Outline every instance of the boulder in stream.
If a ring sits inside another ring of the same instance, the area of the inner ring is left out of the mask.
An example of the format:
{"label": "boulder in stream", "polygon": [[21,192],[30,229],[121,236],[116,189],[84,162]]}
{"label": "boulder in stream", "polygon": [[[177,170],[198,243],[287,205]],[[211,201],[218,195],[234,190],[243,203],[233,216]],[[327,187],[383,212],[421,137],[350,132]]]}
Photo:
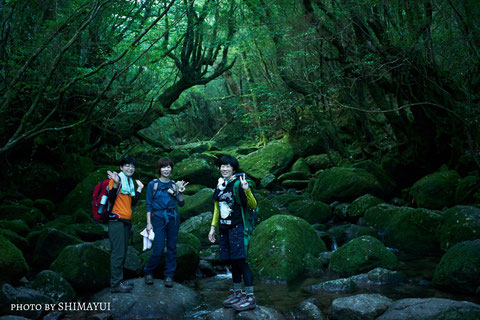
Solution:
{"label": "boulder in stream", "polygon": [[392,304],[392,300],[379,294],[359,294],[353,296],[338,298],[333,300],[331,308],[332,314],[332,319],[343,320],[374,320],[386,311],[388,307]]}

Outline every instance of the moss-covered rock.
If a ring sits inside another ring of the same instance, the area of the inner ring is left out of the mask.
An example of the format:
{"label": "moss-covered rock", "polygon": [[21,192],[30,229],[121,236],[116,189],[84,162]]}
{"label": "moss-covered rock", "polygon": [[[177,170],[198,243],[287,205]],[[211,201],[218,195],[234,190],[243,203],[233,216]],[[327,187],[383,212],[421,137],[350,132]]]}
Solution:
{"label": "moss-covered rock", "polygon": [[365,222],[370,225],[376,227],[381,234],[384,242],[387,246],[395,248],[411,253],[430,255],[434,255],[441,254],[440,243],[438,236],[438,229],[442,223],[442,214],[438,212],[421,208],[399,207],[385,204],[381,204],[367,210],[364,216]]}
{"label": "moss-covered rock", "polygon": [[302,190],[307,188],[309,183],[309,180],[285,180],[281,183],[282,187],[289,189],[293,189]]}
{"label": "moss-covered rock", "polygon": [[268,173],[260,180],[260,187],[266,189],[271,189],[275,186],[276,178],[274,174]]}
{"label": "moss-covered rock", "polygon": [[302,219],[297,217],[286,215],[276,215],[262,222],[255,229],[251,241],[249,251],[249,262],[253,273],[261,279],[270,280],[277,280],[288,281],[294,279],[300,275],[305,271],[304,259],[305,255],[309,253],[314,256],[326,250],[325,244],[317,237],[313,228],[309,223]]}
{"label": "moss-covered rock", "polygon": [[330,269],[335,272],[342,275],[352,275],[368,271],[378,267],[389,269],[396,269],[398,266],[398,261],[395,255],[391,252],[376,238],[369,236],[362,236],[352,240],[341,247],[332,254],[329,266]]}
{"label": "moss-covered rock", "polygon": [[361,168],[375,176],[377,180],[380,184],[383,190],[382,194],[386,196],[390,196],[394,191],[397,187],[395,182],[387,173],[384,169],[376,164],[370,160],[366,160],[354,164],[353,167],[356,168]]}
{"label": "moss-covered rock", "polygon": [[308,199],[298,200],[292,202],[288,204],[288,208],[291,213],[296,216],[304,219],[311,224],[319,223],[323,223],[327,221],[331,218],[332,214],[330,207],[326,204],[322,202]]}
{"label": "moss-covered rock", "polygon": [[182,220],[186,220],[192,217],[204,212],[213,210],[213,196],[214,190],[209,188],[205,188],[195,194],[191,196],[184,196],[185,200],[185,204],[183,207],[179,207],[179,212]]}
{"label": "moss-covered rock", "polygon": [[472,204],[480,204],[480,177],[476,176],[467,176],[459,181],[455,193],[455,204],[471,205]]}
{"label": "moss-covered rock", "polygon": [[7,282],[17,281],[21,278],[28,272],[29,268],[22,253],[18,248],[5,238],[2,236],[0,236],[0,283]]}
{"label": "moss-covered rock", "polygon": [[84,177],[91,173],[94,169],[94,164],[91,158],[72,153],[65,153],[62,160],[62,164],[61,168],[60,173],[63,179],[68,179],[76,183],[84,179]]}
{"label": "moss-covered rock", "polygon": [[207,188],[206,186],[198,184],[188,184],[188,185],[185,190],[184,194],[187,195],[193,195],[197,193],[206,188]]}
{"label": "moss-covered rock", "polygon": [[433,282],[434,285],[448,290],[470,294],[474,294],[477,288],[480,284],[480,239],[475,239],[477,240],[461,242],[452,247],[445,253],[435,271]]}
{"label": "moss-covered rock", "polygon": [[30,229],[26,223],[23,220],[17,219],[13,220],[0,220],[0,229],[5,229],[10,230],[22,236],[26,236],[30,231]]}
{"label": "moss-covered rock", "polygon": [[455,171],[439,171],[426,176],[415,183],[410,190],[410,194],[417,205],[419,207],[431,209],[442,209],[454,205],[455,192],[461,176]]}
{"label": "moss-covered rock", "polygon": [[75,290],[82,291],[87,291],[98,290],[108,286],[110,278],[110,254],[106,251],[96,247],[91,243],[82,243],[65,247],[55,261],[51,264],[50,269],[56,272],[65,279],[73,286]]}
{"label": "moss-covered rock", "polygon": [[201,246],[201,242],[198,237],[190,233],[179,231],[177,244],[187,244],[193,247],[197,252],[200,250]]}
{"label": "moss-covered rock", "polygon": [[99,224],[89,223],[79,223],[71,225],[74,229],[76,234],[81,240],[90,242],[106,238],[108,235],[107,227],[103,225]]}
{"label": "moss-covered rock", "polygon": [[23,237],[19,235],[15,232],[10,230],[4,229],[0,229],[0,235],[4,237],[12,243],[23,252],[27,251],[29,247],[29,242]]}
{"label": "moss-covered rock", "polygon": [[[20,286],[15,288],[11,285],[7,283],[0,285],[0,314],[5,316],[0,317],[0,319],[17,320],[39,319],[42,316],[43,308],[37,309],[36,305],[43,306],[47,304],[53,304],[54,300],[46,295],[36,290]],[[13,305],[22,305],[23,309],[17,308],[12,308]]]}
{"label": "moss-covered rock", "polygon": [[39,235],[35,244],[33,255],[31,257],[31,263],[37,267],[45,269],[55,260],[63,249],[68,246],[81,243],[81,240],[66,233],[62,231],[52,228],[48,228],[41,231]]}
{"label": "moss-covered rock", "polygon": [[85,209],[91,208],[92,194],[94,187],[100,182],[108,178],[107,174],[107,170],[118,170],[119,167],[111,166],[101,168],[89,174],[79,183],[76,186],[67,196],[63,202],[58,206],[59,213],[64,214],[71,214],[75,212],[78,208]]}
{"label": "moss-covered rock", "polygon": [[384,202],[383,200],[379,198],[369,194],[366,194],[354,200],[348,208],[347,212],[349,217],[355,220],[363,216],[367,209],[368,209]]}
{"label": "moss-covered rock", "polygon": [[273,174],[276,176],[285,171],[293,160],[295,153],[294,149],[287,139],[283,139],[270,142],[263,148],[257,151],[251,153],[245,156],[240,159],[240,166],[247,174],[255,179],[260,180],[269,173]]}
{"label": "moss-covered rock", "polygon": [[480,209],[472,206],[456,206],[445,211],[443,215],[443,220],[439,230],[439,236],[442,249],[446,250],[460,242],[470,240],[474,240],[480,238]]}
{"label": "moss-covered rock", "polygon": [[15,220],[20,219],[27,223],[28,226],[31,227],[38,223],[46,222],[46,218],[41,211],[35,208],[21,205],[2,205],[0,208],[0,215],[3,220]]}
{"label": "moss-covered rock", "polygon": [[[200,260],[198,252],[195,248],[188,244],[183,244],[177,243],[177,253],[176,257],[177,265],[175,272],[174,278],[177,280],[189,280],[195,278],[197,268]],[[157,278],[163,278],[163,275],[165,266],[165,262],[166,248],[163,254],[159,265],[153,273],[153,276]],[[152,249],[140,255],[143,262],[144,267],[145,266],[152,253]]]}
{"label": "moss-covered rock", "polygon": [[360,226],[353,224],[346,224],[342,225],[335,226],[329,229],[328,229],[327,233],[334,239],[338,247],[354,239],[366,235],[378,238],[376,230],[372,227],[364,226]]}
{"label": "moss-covered rock", "polygon": [[317,172],[317,171],[326,169],[331,166],[335,164],[334,163],[338,162],[339,159],[336,158],[331,161],[328,155],[329,154],[317,154],[319,155],[314,155],[308,156],[305,160],[311,171],[312,172]]}
{"label": "moss-covered rock", "polygon": [[208,239],[208,232],[209,234],[212,218],[212,212],[205,212],[201,214],[190,218],[182,223],[179,230],[186,233],[190,233],[197,237],[203,245],[209,245],[210,243]]}
{"label": "moss-covered rock", "polygon": [[307,176],[311,175],[311,172],[307,162],[304,158],[299,158],[292,166],[290,171],[293,172],[302,172]]}
{"label": "moss-covered rock", "polygon": [[210,187],[214,187],[216,186],[219,174],[217,168],[210,162],[205,159],[201,158],[195,158],[191,157],[183,160],[175,165],[174,170],[171,176],[176,180],[184,180],[190,183],[195,184],[199,184],[204,185]]}
{"label": "moss-covered rock", "polygon": [[182,161],[182,160],[187,159],[190,155],[190,154],[187,150],[183,149],[174,149],[168,154],[168,158],[175,164]]}
{"label": "moss-covered rock", "polygon": [[362,169],[338,167],[334,167],[326,170],[316,179],[312,193],[312,198],[326,203],[330,203],[336,200],[343,201],[351,201],[365,194],[381,195],[383,191],[381,185],[373,175]]}
{"label": "moss-covered rock", "polygon": [[256,194],[257,203],[259,207],[259,209],[258,218],[259,222],[266,220],[271,217],[280,213],[279,209],[274,205],[272,201],[265,197],[260,194]]}
{"label": "moss-covered rock", "polygon": [[280,209],[287,209],[289,204],[292,202],[305,199],[307,198],[303,195],[291,194],[286,193],[288,194],[282,194],[275,197],[271,199],[272,204],[276,207]]}
{"label": "moss-covered rock", "polygon": [[55,205],[51,200],[45,199],[36,199],[33,204],[34,207],[38,209],[49,219],[51,219],[55,210]]}
{"label": "moss-covered rock", "polygon": [[286,180],[306,180],[308,179],[308,175],[301,171],[291,171],[280,175],[277,179],[279,183],[281,183]]}
{"label": "moss-covered rock", "polygon": [[44,270],[36,275],[35,279],[32,283],[32,288],[50,297],[57,303],[61,301],[73,301],[76,296],[76,294],[73,288],[67,281],[54,271],[48,270]]}

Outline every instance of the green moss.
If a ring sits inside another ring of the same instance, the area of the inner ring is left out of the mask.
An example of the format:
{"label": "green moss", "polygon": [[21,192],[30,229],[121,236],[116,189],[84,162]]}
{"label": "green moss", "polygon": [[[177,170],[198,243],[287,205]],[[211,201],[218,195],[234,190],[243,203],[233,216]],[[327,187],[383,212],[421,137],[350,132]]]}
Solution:
{"label": "green moss", "polygon": [[[178,235],[178,243],[181,244],[187,244],[193,247],[197,252],[200,250],[201,246],[201,242],[198,237],[190,233],[180,231]],[[205,237],[207,236],[205,235],[204,235]]]}
{"label": "green moss", "polygon": [[18,248],[5,238],[2,236],[0,236],[0,282],[10,282],[19,280],[21,278],[28,272],[29,268],[22,253]]}
{"label": "green moss", "polygon": [[450,249],[447,252],[442,258],[435,271],[433,279],[433,284],[438,287],[453,291],[470,294],[474,294],[476,292],[476,288],[480,285],[480,239],[458,243]]}
{"label": "green moss", "polygon": [[317,237],[313,228],[309,223],[302,219],[297,217],[286,215],[276,215],[259,224],[254,231],[251,241],[249,252],[249,260],[250,266],[255,275],[262,279],[288,281],[294,279],[303,273],[305,269],[305,255],[309,253],[314,256],[321,252],[326,250],[325,244]]}
{"label": "green moss", "polygon": [[452,206],[454,203],[455,191],[460,178],[456,171],[440,171],[426,176],[414,184],[410,190],[411,197],[419,207],[431,209],[441,209]]}
{"label": "green moss", "polygon": [[0,227],[1,229],[5,229],[13,231],[18,234],[22,236],[26,236],[30,231],[29,227],[27,225],[23,220],[17,219],[15,220],[0,220]]}
{"label": "green moss", "polygon": [[308,176],[312,173],[311,172],[306,160],[303,158],[299,158],[292,166],[290,171],[293,172],[301,172]]}
{"label": "green moss", "polygon": [[172,174],[172,178],[176,180],[184,180],[190,182],[188,183],[206,185],[204,186],[212,187],[216,186],[218,178],[218,170],[210,162],[205,159],[201,158],[197,158],[191,157],[192,158],[185,159],[175,165],[174,170]]}
{"label": "green moss", "polygon": [[480,204],[480,177],[476,176],[468,176],[463,179],[459,181],[458,185],[455,192],[455,203],[464,205],[469,204]]}
{"label": "green moss", "polygon": [[445,251],[458,243],[463,241],[479,239],[480,235],[480,209],[472,206],[456,206],[445,211],[443,218],[442,224],[439,230],[439,235],[442,247]]}
{"label": "green moss", "polygon": [[191,234],[197,237],[203,245],[209,245],[210,243],[208,240],[208,232],[209,234],[212,218],[212,212],[205,212],[201,214],[190,218],[182,223],[180,227],[180,231]]}
{"label": "green moss", "polygon": [[379,198],[369,194],[367,194],[360,197],[353,201],[351,205],[348,208],[348,215],[349,217],[358,218],[364,215],[365,211],[368,209],[384,202],[383,200]]}
{"label": "green moss", "polygon": [[[317,155],[314,155],[308,156],[305,160],[309,167],[312,172],[316,172],[319,170],[323,170],[333,165],[333,164],[327,154],[321,154]],[[334,162],[336,162],[340,159],[334,158]]]}
{"label": "green moss", "polygon": [[312,224],[319,223],[323,223],[327,221],[331,218],[332,214],[331,208],[326,204],[322,202],[306,199],[304,200],[297,200],[289,203],[288,208],[290,212],[294,215],[302,218]]}
{"label": "green moss", "polygon": [[185,220],[191,217],[199,214],[204,212],[213,210],[213,195],[214,189],[205,188],[195,194],[191,196],[185,196],[185,204],[183,207],[179,207],[179,212],[182,220]]}
{"label": "green moss", "polygon": [[56,273],[50,270],[44,270],[37,275],[32,283],[32,288],[52,298],[56,302],[65,301],[65,302],[75,300],[76,294],[72,286],[64,279]]}
{"label": "green moss", "polygon": [[396,269],[398,266],[398,262],[396,256],[385,248],[386,247],[376,238],[369,236],[362,236],[352,240],[337,250],[333,253],[330,261],[329,268],[333,271],[342,275],[353,275],[368,271],[378,267],[389,269]]}

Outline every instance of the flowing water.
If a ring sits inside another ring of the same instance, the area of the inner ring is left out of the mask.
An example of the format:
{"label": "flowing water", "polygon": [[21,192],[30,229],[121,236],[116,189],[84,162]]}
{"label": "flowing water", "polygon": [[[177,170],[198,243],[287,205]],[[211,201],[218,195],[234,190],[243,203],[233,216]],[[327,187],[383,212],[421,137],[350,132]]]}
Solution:
{"label": "flowing water", "polygon": [[[434,297],[469,301],[480,304],[480,299],[477,297],[446,292],[434,289],[430,282],[440,258],[436,257],[417,256],[395,252],[400,262],[399,271],[403,272],[410,280],[405,284],[389,287],[385,286],[366,289],[359,289],[353,293],[316,294],[308,293],[302,289],[307,286],[338,278],[327,272],[318,277],[297,279],[289,283],[255,282],[255,293],[258,305],[269,307],[278,310],[289,319],[300,319],[296,309],[298,304],[309,298],[316,298],[315,304],[328,316],[330,312],[330,307],[333,300],[340,297],[350,296],[361,293],[378,293],[395,300],[406,298],[423,298]],[[229,293],[232,285],[230,272],[211,278],[201,278],[185,284],[202,294],[202,302],[194,311],[187,314],[186,319],[206,319],[208,313],[222,307],[222,302]]]}

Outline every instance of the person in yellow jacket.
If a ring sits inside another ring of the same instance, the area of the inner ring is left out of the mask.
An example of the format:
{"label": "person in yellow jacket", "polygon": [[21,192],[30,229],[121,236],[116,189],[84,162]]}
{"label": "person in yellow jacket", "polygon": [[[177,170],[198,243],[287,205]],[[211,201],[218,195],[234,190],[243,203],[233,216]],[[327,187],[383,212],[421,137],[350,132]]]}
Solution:
{"label": "person in yellow jacket", "polygon": [[[218,183],[213,196],[214,202],[214,212],[210,231],[208,235],[209,240],[213,243],[215,242],[216,227],[219,226],[219,238],[220,258],[231,265],[233,284],[233,289],[231,294],[223,303],[224,307],[232,308],[238,311],[251,310],[256,308],[256,303],[254,294],[252,274],[247,261],[247,254],[244,242],[244,225],[242,215],[242,208],[249,207],[254,209],[258,206],[255,198],[247,181],[245,173],[240,174],[236,174],[239,170],[239,165],[238,160],[234,157],[226,155],[221,158],[219,162],[219,166],[221,177],[218,179]],[[242,290],[242,279],[245,286],[245,291]],[[235,183],[238,179],[240,183]],[[240,197],[235,197],[236,193]],[[234,188],[240,188],[235,191]]]}

